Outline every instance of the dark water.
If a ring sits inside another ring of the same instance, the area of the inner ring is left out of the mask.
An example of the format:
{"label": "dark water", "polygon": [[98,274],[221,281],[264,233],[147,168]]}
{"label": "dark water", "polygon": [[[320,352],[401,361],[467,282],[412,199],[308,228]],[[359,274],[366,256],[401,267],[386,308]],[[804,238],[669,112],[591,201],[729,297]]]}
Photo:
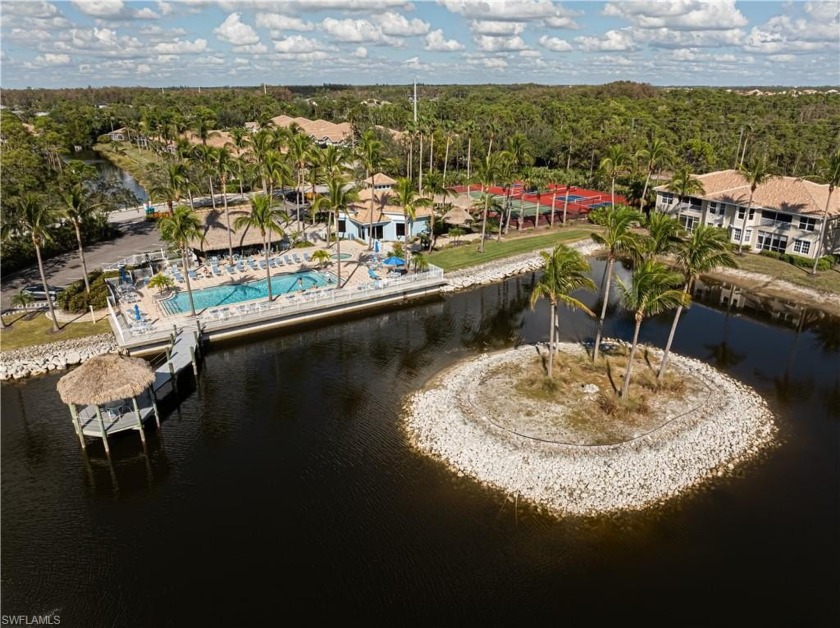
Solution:
{"label": "dark water", "polygon": [[[399,419],[402,399],[440,369],[476,352],[547,339],[547,304],[527,309],[530,275],[470,293],[307,331],[212,348],[197,389],[167,418],[145,457],[135,435],[113,439],[114,465],[108,466],[98,444],[85,461],[55,389],[59,375],[2,387],[2,613],[59,613],[62,626],[262,626],[266,625],[557,626],[837,626],[840,607],[840,322],[810,311],[794,321],[754,319],[736,308],[728,312],[697,304],[685,314],[674,345],[677,351],[712,362],[765,394],[778,417],[782,446],[737,474],[659,510],[595,519],[555,519],[462,477],[408,448]],[[591,337],[594,325],[583,316],[564,313],[563,332],[567,340]],[[663,318],[643,325],[643,340],[663,345],[669,321]],[[611,316],[608,334],[629,337],[632,321],[618,311]]]}
{"label": "dark water", "polygon": [[82,150],[70,154],[69,158],[83,161],[96,167],[102,177],[115,177],[120,184],[125,188],[134,193],[140,202],[144,202],[148,199],[148,195],[145,189],[126,171],[116,166],[104,157],[98,151],[90,150]]}

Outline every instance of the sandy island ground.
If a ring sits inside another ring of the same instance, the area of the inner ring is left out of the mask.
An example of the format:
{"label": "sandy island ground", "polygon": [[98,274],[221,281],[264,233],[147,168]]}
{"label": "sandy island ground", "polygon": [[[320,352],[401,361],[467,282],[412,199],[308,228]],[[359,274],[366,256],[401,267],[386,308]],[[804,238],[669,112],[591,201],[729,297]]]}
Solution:
{"label": "sandy island ground", "polygon": [[[656,423],[634,428],[625,441],[607,445],[580,445],[574,429],[562,427],[563,408],[555,404],[516,403],[514,388],[495,380],[501,367],[514,368],[534,359],[535,345],[474,357],[441,373],[407,400],[403,421],[411,444],[420,451],[444,462],[454,471],[557,514],[590,516],[651,507],[683,494],[716,477],[723,477],[776,444],[777,427],[764,400],[753,390],[698,360],[672,354],[670,367],[692,383],[686,395],[658,409]],[[561,343],[558,350],[567,353],[584,353],[584,347],[571,343]],[[541,423],[554,425],[549,432],[540,432],[535,426]]]}

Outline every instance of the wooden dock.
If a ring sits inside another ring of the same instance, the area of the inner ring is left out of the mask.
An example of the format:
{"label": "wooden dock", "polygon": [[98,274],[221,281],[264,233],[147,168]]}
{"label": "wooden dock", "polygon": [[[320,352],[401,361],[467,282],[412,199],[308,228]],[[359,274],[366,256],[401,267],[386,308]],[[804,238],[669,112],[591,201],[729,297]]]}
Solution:
{"label": "wooden dock", "polygon": [[134,399],[124,400],[122,404],[99,409],[102,419],[100,423],[96,405],[89,405],[78,411],[78,418],[83,436],[87,436],[103,438],[123,431],[138,430],[145,441],[142,431],[146,422],[153,418],[159,426],[160,419],[156,402],[177,391],[177,380],[182,371],[191,368],[198,375],[198,361],[200,350],[197,333],[181,329],[166,350],[167,360],[155,370],[155,380],[152,386]]}

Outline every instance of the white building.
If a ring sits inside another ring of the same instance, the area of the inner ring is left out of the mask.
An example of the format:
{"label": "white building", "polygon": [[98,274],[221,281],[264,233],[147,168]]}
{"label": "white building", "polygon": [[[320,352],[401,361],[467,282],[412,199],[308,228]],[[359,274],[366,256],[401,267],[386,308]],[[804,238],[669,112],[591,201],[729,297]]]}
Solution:
{"label": "white building", "polygon": [[[689,232],[699,223],[729,229],[731,243],[739,245],[745,227],[743,242],[745,250],[765,250],[798,255],[813,258],[818,254],[840,253],[840,193],[832,194],[829,202],[828,186],[793,177],[775,176],[756,188],[749,211],[750,185],[737,170],[727,170],[694,176],[703,186],[704,192],[680,199],[664,185],[656,187],[656,210],[674,215]],[[822,233],[823,247],[816,246]]]}

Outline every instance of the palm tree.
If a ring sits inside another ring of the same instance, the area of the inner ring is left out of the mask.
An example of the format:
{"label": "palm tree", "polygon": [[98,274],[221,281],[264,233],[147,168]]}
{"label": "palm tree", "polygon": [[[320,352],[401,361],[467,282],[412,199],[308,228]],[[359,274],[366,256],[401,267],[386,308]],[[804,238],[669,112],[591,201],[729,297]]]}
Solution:
{"label": "palm tree", "polygon": [[[678,205],[684,202],[684,198],[701,195],[705,192],[702,182],[694,176],[689,167],[682,167],[677,170],[666,186],[666,190],[676,195],[678,199]],[[705,219],[700,221],[705,224]]]}
{"label": "palm tree", "polygon": [[643,258],[654,258],[661,255],[667,255],[673,252],[682,241],[685,231],[679,221],[670,215],[659,212],[653,212],[645,220],[645,226],[648,231],[648,236],[644,238],[637,253]]}
{"label": "palm tree", "polygon": [[466,157],[467,177],[468,182],[471,178],[471,153],[472,137],[476,130],[476,123],[472,120],[467,120],[460,125],[461,132],[467,136],[467,153]]}
{"label": "palm tree", "polygon": [[369,181],[370,189],[370,219],[368,231],[368,249],[373,249],[373,227],[374,205],[374,179],[375,171],[381,167],[385,160],[382,154],[382,144],[376,137],[372,129],[368,129],[362,135],[357,150],[357,157],[366,171],[366,177]]}
{"label": "palm tree", "polygon": [[487,156],[489,157],[492,151],[492,145],[495,138],[500,132],[500,128],[498,124],[494,121],[490,121],[485,125],[485,129],[487,133],[489,139],[488,144],[488,149]]}
{"label": "palm tree", "polygon": [[479,248],[479,252],[483,253],[486,234],[486,227],[490,196],[488,190],[498,179],[501,173],[506,153],[502,152],[490,154],[479,164],[474,176],[475,180],[481,185],[482,193],[484,200],[484,208],[482,214],[482,228]]}
{"label": "palm tree", "polygon": [[175,205],[180,202],[183,192],[188,185],[188,179],[185,166],[182,162],[168,164],[164,172],[164,180],[152,186],[150,190],[150,196],[155,199],[166,203],[170,213],[174,212]]}
{"label": "palm tree", "polygon": [[270,234],[277,234],[282,238],[285,233],[282,227],[277,221],[284,221],[288,219],[286,212],[272,206],[271,199],[266,196],[255,196],[250,199],[251,212],[246,215],[237,217],[233,224],[236,230],[244,229],[252,227],[258,229],[262,238],[267,284],[267,297],[269,304],[272,300],[271,278],[269,261],[270,247],[269,238]]}
{"label": "palm tree", "polygon": [[556,246],[552,252],[542,251],[540,254],[543,259],[544,267],[543,273],[531,292],[530,303],[532,311],[540,298],[547,298],[550,304],[549,356],[548,365],[548,377],[552,378],[555,349],[555,336],[559,323],[557,308],[558,303],[562,303],[571,309],[579,309],[594,317],[593,312],[578,299],[571,296],[572,292],[582,289],[595,291],[596,285],[587,275],[590,270],[590,266],[581,254],[565,245],[560,244]]}
{"label": "palm tree", "polygon": [[[438,196],[442,196],[442,203],[445,207],[447,196],[453,196],[457,194],[454,188],[445,186],[445,179],[437,172],[427,175],[426,187],[428,195],[433,199]],[[430,226],[429,251],[433,250],[435,239],[434,229],[435,227],[436,211],[433,204],[431,213]]]}
{"label": "palm tree", "polygon": [[811,273],[812,275],[816,275],[819,262],[825,237],[825,232],[827,224],[831,197],[837,185],[840,185],[840,148],[831,154],[829,158],[822,161],[819,175],[817,175],[819,179],[825,181],[828,185],[828,193],[822,221],[820,228],[820,235],[817,245],[814,264]]}
{"label": "palm tree", "polygon": [[[708,273],[719,267],[728,267],[733,268],[737,266],[731,254],[731,248],[728,242],[728,236],[725,230],[712,226],[700,225],[691,232],[688,239],[680,243],[677,248],[677,262],[685,281],[683,289],[686,295],[690,294],[691,286],[701,273]],[[672,324],[657,377],[660,382],[665,372],[672,343],[683,308],[681,304],[677,309]]]}
{"label": "palm tree", "polygon": [[603,329],[603,325],[609,300],[612,272],[615,261],[621,253],[632,251],[639,246],[639,237],[630,229],[642,220],[642,214],[626,206],[609,207],[604,214],[603,232],[591,233],[592,240],[607,250],[607,262],[604,274],[603,289],[602,297],[603,301],[599,319],[593,355],[593,361],[597,361]]}
{"label": "palm tree", "polygon": [[419,196],[413,186],[413,182],[409,179],[405,177],[399,177],[393,189],[394,199],[403,209],[404,214],[405,234],[404,239],[405,243],[406,265],[409,263],[410,250],[409,243],[411,225],[416,218],[416,213],[419,208],[432,206],[432,200],[423,196]]}
{"label": "palm tree", "polygon": [[201,222],[194,212],[188,207],[182,206],[176,208],[171,215],[163,218],[157,223],[162,239],[180,251],[183,266],[192,316],[196,315],[188,269],[189,268],[187,255],[191,252],[191,246],[193,242],[203,243],[204,239]]}
{"label": "palm tree", "polygon": [[600,162],[599,168],[611,181],[611,204],[614,209],[615,206],[615,181],[617,176],[624,173],[629,163],[629,155],[622,145],[612,145],[607,149],[607,154]]}
{"label": "palm tree", "polygon": [[647,259],[635,269],[630,287],[626,285],[619,279],[618,283],[624,307],[635,313],[635,325],[633,339],[622,386],[621,397],[626,399],[630,384],[633,362],[638,344],[638,338],[641,325],[645,317],[654,316],[673,308],[689,305],[690,297],[685,291],[674,288],[680,284],[682,277],[679,273],[672,271],[662,263]]}
{"label": "palm tree", "polygon": [[651,137],[647,146],[636,153],[637,158],[643,160],[646,171],[646,177],[641,199],[640,211],[645,214],[646,196],[652,174],[669,158],[669,151],[668,147],[664,141],[655,137]]}
{"label": "palm tree", "polygon": [[90,293],[90,288],[81,233],[81,224],[92,215],[95,210],[95,206],[92,202],[84,187],[81,183],[76,183],[62,194],[65,206],[61,213],[68,218],[73,224],[77,241],[80,260],[82,265],[84,282],[87,293]]}
{"label": "palm tree", "polygon": [[315,200],[313,205],[316,209],[334,212],[335,218],[337,287],[341,289],[341,262],[339,224],[339,218],[341,214],[346,212],[351,203],[358,200],[358,193],[355,188],[346,186],[345,182],[338,176],[331,177],[327,184],[327,193]]}
{"label": "palm tree", "polygon": [[58,332],[59,328],[43,265],[41,250],[44,245],[53,240],[51,230],[58,222],[61,216],[59,211],[47,205],[41,196],[32,192],[27,192],[15,200],[15,214],[13,220],[4,220],[2,226],[2,240],[7,241],[19,237],[28,237],[31,241],[36,253],[37,263],[53,326],[51,331]]}
{"label": "palm tree", "polygon": [[446,143],[445,144],[445,152],[443,170],[442,185],[445,185],[451,143],[453,135],[455,132],[455,127],[454,122],[447,120],[442,122],[442,127],[444,134]]}
{"label": "palm tree", "polygon": [[228,234],[229,254],[229,264],[233,262],[232,239],[232,234],[229,211],[227,193],[227,183],[230,176],[235,170],[235,166],[233,158],[226,146],[217,150],[212,154],[213,162],[213,167],[218,175],[222,191],[226,224]]}
{"label": "palm tree", "polygon": [[740,165],[738,171],[750,186],[750,194],[747,208],[744,212],[744,218],[742,222],[741,231],[738,247],[737,255],[743,255],[743,245],[745,237],[747,221],[751,212],[754,193],[758,186],[768,181],[775,176],[767,169],[766,159],[756,160],[746,166]]}

